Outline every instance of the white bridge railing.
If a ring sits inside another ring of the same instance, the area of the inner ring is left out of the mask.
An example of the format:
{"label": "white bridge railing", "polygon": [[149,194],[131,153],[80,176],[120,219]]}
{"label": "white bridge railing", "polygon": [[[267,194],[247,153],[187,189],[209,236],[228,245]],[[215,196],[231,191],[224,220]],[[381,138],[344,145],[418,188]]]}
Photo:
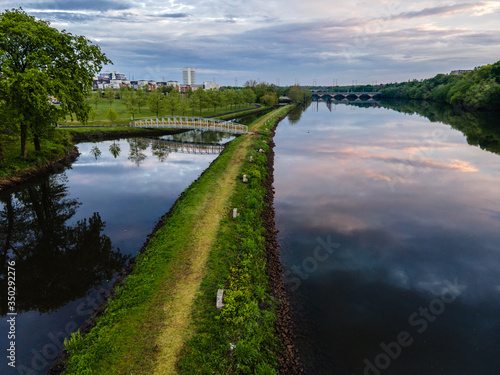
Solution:
{"label": "white bridge railing", "polygon": [[131,121],[129,125],[130,127],[151,128],[167,128],[190,129],[196,129],[217,131],[235,134],[243,134],[248,132],[248,126],[239,124],[228,121],[220,120],[209,118],[183,117],[174,116],[176,117],[168,117],[144,119]]}
{"label": "white bridge railing", "polygon": [[142,138],[138,138],[137,142],[150,146],[154,149],[159,149],[164,150],[170,152],[180,153],[197,154],[220,154],[223,150],[225,146],[220,144],[212,144],[196,143],[182,142],[170,140],[160,139]]}

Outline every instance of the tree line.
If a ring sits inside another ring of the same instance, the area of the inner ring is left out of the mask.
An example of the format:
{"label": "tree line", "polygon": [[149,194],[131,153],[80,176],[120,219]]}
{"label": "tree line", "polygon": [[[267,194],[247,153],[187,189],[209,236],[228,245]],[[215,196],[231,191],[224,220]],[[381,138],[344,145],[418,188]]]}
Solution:
{"label": "tree line", "polygon": [[439,74],[432,78],[423,80],[416,80],[390,85],[382,90],[382,96],[386,98],[416,99],[421,100],[428,100],[450,104],[455,106],[473,110],[500,110],[500,61],[495,63],[476,68],[472,71],[461,74]]}
{"label": "tree line", "polygon": [[[158,117],[166,114],[175,115],[173,113],[185,115],[189,114],[194,115],[196,112],[201,115],[204,109],[211,108],[215,111],[219,108],[227,106],[233,107],[243,104],[255,103],[257,98],[253,89],[247,87],[241,90],[229,89],[221,91],[213,89],[205,91],[202,87],[192,91],[191,89],[185,94],[180,93],[171,87],[162,87],[152,91],[148,91],[142,88],[135,90],[131,88],[123,87],[118,90],[108,88],[103,91],[99,89],[88,98],[89,103],[94,106],[96,110],[100,102],[105,101],[109,102],[110,108],[108,114],[108,118],[113,122],[114,117],[112,103],[116,100],[120,100],[125,106],[128,113],[134,118],[138,114],[140,114],[142,109],[146,107]],[[266,97],[262,97],[260,102],[266,105],[275,105],[277,100],[273,97],[271,101]],[[91,120],[95,113],[91,112],[89,116]]]}

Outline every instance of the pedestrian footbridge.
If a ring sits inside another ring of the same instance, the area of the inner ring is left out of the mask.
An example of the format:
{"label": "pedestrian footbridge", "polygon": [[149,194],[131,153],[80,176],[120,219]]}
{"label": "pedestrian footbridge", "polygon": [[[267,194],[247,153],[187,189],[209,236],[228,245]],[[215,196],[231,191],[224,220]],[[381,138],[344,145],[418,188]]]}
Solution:
{"label": "pedestrian footbridge", "polygon": [[239,124],[229,121],[220,120],[209,118],[187,117],[171,116],[169,117],[155,118],[134,120],[129,123],[129,127],[146,128],[158,128],[181,129],[193,130],[197,129],[209,131],[216,131],[234,134],[243,134],[248,133],[248,126]]}

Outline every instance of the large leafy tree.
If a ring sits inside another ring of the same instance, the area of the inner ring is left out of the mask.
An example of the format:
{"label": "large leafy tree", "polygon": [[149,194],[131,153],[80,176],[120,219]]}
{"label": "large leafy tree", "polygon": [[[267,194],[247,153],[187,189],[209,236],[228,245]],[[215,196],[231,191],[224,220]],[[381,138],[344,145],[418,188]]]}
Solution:
{"label": "large leafy tree", "polygon": [[[79,121],[86,121],[90,107],[86,100],[92,87],[92,77],[100,71],[103,65],[111,62],[100,49],[85,37],[72,35],[64,30],[60,31],[50,26],[49,22],[36,19],[20,9],[12,9],[0,14],[0,100],[12,116],[12,121],[18,124],[20,136],[22,156],[27,157],[26,141],[31,137],[35,144],[35,149],[40,150],[40,138],[44,137],[48,128],[67,115],[75,116]],[[50,98],[56,99],[59,105],[54,105]]]}

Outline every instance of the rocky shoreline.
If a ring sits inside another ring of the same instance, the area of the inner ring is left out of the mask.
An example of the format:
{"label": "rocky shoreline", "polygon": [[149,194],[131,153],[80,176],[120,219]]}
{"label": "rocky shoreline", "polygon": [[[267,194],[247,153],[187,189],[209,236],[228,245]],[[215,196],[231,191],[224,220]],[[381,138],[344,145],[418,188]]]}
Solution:
{"label": "rocky shoreline", "polygon": [[288,298],[283,279],[283,271],[281,262],[279,256],[279,245],[277,241],[277,235],[278,231],[275,226],[274,193],[274,148],[275,144],[273,140],[276,127],[283,118],[280,118],[274,127],[271,131],[271,140],[269,143],[270,149],[267,155],[268,159],[267,171],[268,175],[265,185],[267,192],[264,201],[267,207],[262,215],[263,221],[263,225],[266,230],[266,241],[267,257],[266,272],[272,292],[272,297],[279,301],[279,306],[277,310],[278,319],[275,325],[276,331],[276,335],[283,344],[283,351],[279,357],[278,375],[289,375],[304,374],[304,369],[299,354],[298,350],[295,346],[296,338],[290,303]]}

